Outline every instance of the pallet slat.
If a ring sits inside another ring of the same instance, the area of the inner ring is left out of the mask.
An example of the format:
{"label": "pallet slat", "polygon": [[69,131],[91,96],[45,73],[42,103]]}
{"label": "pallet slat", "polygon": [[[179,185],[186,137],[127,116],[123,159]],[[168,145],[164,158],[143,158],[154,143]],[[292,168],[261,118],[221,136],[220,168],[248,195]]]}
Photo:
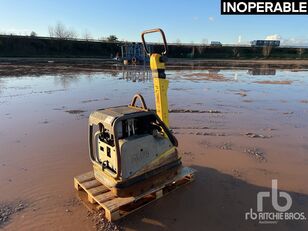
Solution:
{"label": "pallet slat", "polygon": [[81,183],[91,180],[95,179],[93,171],[89,171],[91,172],[88,172],[84,174],[80,175],[74,178],[80,183]]}
{"label": "pallet slat", "polygon": [[94,196],[98,195],[102,193],[108,192],[109,190],[108,188],[101,184],[101,185],[98,186],[94,188],[91,188],[88,190],[90,194]]}
{"label": "pallet slat", "polygon": [[178,174],[173,178],[166,182],[161,186],[148,191],[145,193],[136,197],[124,197],[126,198],[117,197],[105,186],[95,179],[94,176],[93,171],[80,175],[74,178],[74,185],[77,190],[83,189],[88,195],[89,202],[94,204],[97,203],[99,207],[104,209],[106,218],[110,221],[114,221],[120,219],[125,216],[168,194],[170,192],[184,185],[193,181],[194,177],[195,170],[191,168],[187,167],[182,167]]}
{"label": "pallet slat", "polygon": [[116,197],[115,196],[111,191],[108,191],[108,192],[98,195],[95,197],[95,200],[99,202],[100,203],[102,203],[110,200]]}
{"label": "pallet slat", "polygon": [[85,182],[83,183],[83,187],[86,189],[89,189],[102,185],[100,182],[95,179],[87,182]]}
{"label": "pallet slat", "polygon": [[105,202],[104,205],[106,208],[112,212],[116,210],[120,207],[127,204],[135,201],[134,197],[119,198],[119,197],[113,200]]}

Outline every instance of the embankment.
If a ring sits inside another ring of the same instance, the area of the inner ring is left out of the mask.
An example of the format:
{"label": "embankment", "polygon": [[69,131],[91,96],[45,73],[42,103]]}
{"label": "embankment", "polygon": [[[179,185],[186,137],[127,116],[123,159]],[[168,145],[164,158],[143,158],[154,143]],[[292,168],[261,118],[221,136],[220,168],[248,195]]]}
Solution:
{"label": "embankment", "polygon": [[[121,42],[92,41],[80,40],[72,40],[58,39],[46,37],[14,36],[0,35],[0,57],[20,57],[41,58],[45,57],[62,58],[108,58],[115,57],[116,54],[120,54],[120,50]],[[197,44],[171,44],[167,47],[169,48],[168,57],[173,58],[207,59],[282,59],[308,59],[308,48],[264,47],[231,46],[215,47]],[[160,45],[154,45],[154,50],[160,50]]]}

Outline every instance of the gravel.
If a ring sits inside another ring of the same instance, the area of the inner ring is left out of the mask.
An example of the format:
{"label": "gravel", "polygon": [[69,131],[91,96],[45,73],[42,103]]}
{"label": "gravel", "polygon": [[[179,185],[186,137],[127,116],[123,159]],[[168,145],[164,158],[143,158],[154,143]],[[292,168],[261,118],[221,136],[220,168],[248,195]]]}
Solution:
{"label": "gravel", "polygon": [[120,231],[124,230],[123,228],[118,225],[114,223],[107,221],[104,215],[104,212],[89,212],[88,215],[90,217],[92,217],[92,221],[94,222],[96,230],[99,231]]}
{"label": "gravel", "polygon": [[12,215],[21,211],[27,207],[27,206],[28,205],[21,201],[16,202],[18,203],[0,203],[0,227],[7,223]]}

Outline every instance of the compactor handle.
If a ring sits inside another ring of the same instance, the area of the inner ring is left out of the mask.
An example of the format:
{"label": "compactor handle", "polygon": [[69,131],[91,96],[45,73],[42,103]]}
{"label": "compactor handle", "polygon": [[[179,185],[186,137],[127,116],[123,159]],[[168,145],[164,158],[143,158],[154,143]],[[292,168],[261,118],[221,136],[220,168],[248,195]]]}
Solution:
{"label": "compactor handle", "polygon": [[[135,94],[131,102],[131,104],[129,104],[129,107],[137,108],[147,111],[148,109],[146,105],[145,101],[142,95],[140,94]],[[141,103],[141,107],[137,107],[136,104],[137,99],[139,99]]]}
{"label": "compactor handle", "polygon": [[143,31],[141,34],[142,41],[144,48],[144,49],[148,56],[149,55],[151,54],[148,49],[146,44],[145,37],[144,39],[145,34],[147,34],[159,32],[161,35],[163,39],[164,48],[164,52],[163,50],[162,55],[166,55],[167,53],[167,43],[165,35],[162,29],[158,28],[156,29],[152,29]]}

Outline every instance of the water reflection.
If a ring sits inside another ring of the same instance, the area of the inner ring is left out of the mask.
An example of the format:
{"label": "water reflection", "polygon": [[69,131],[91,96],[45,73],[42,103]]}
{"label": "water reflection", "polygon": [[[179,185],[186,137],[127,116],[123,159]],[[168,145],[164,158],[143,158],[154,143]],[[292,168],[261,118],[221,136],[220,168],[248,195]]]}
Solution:
{"label": "water reflection", "polygon": [[[66,89],[74,83],[78,82],[80,78],[80,74],[84,74],[87,79],[90,80],[98,73],[102,73],[102,72],[108,76],[116,78],[123,80],[135,82],[144,82],[151,81],[151,71],[145,66],[122,66],[112,66],[111,69],[101,71],[97,72],[83,73],[67,73],[59,74],[54,77],[55,84],[61,86]],[[191,72],[183,69],[181,72],[182,77],[189,79],[192,81],[197,80],[225,81],[230,81],[230,79],[226,78],[223,73],[225,70],[217,68],[211,68],[207,70],[203,70],[199,72]],[[276,75],[276,69],[272,68],[252,68],[247,70],[247,74],[252,76],[263,75]],[[238,81],[238,74],[237,70],[234,70],[233,80]],[[172,72],[172,70],[168,70],[171,72]],[[0,85],[1,88],[1,82]]]}
{"label": "water reflection", "polygon": [[[77,83],[79,81],[80,77],[80,75],[65,73],[67,74],[59,75],[58,75],[54,77],[54,81],[55,85],[59,85],[63,87],[65,89],[69,88],[73,83]],[[92,78],[92,75],[88,74],[87,77],[88,78]]]}
{"label": "water reflection", "polygon": [[221,69],[217,69],[213,68],[208,70],[209,74],[216,75],[221,71]]}
{"label": "water reflection", "polygon": [[276,75],[276,69],[272,68],[252,68],[254,69],[249,69],[247,73],[250,75]]}
{"label": "water reflection", "polygon": [[2,93],[4,86],[4,80],[0,78],[0,95]]}
{"label": "water reflection", "polygon": [[[62,87],[65,89],[70,88],[72,84],[75,84],[82,79],[92,81],[94,77],[102,76],[134,82],[145,82],[152,81],[151,71],[149,69],[147,65],[130,65],[126,66],[118,64],[112,64],[107,67],[101,66],[94,68],[81,68],[75,67],[54,69],[50,68],[36,69],[31,69],[31,71],[25,70],[21,67],[18,71],[9,71],[4,75],[0,75],[0,94],[2,94],[4,89],[4,85],[6,85],[6,79],[11,77],[15,78],[20,77],[26,78],[31,77],[35,77],[39,78],[43,76],[48,76],[54,79],[54,84]],[[229,69],[221,67],[205,67],[199,70],[191,70],[190,67],[184,66],[175,68],[174,66],[168,66],[167,74],[169,74],[170,78],[181,78],[193,81],[201,81],[205,80],[212,81],[237,81],[246,76],[265,76],[275,76],[281,69],[267,66],[269,65],[257,65],[239,69]],[[288,71],[297,71],[297,69],[292,69]],[[231,70],[232,74],[229,74]]]}
{"label": "water reflection", "polygon": [[[123,67],[116,67],[110,70],[105,70],[98,72],[82,73],[84,72],[78,73],[66,73],[55,75],[54,78],[55,85],[60,85],[64,88],[66,89],[70,87],[73,83],[77,83],[80,79],[82,75],[84,77],[88,80],[91,80],[96,74],[101,73],[110,77],[117,78],[123,80],[135,82],[143,82],[150,81],[151,79],[151,71],[147,68],[144,66],[129,66],[125,67],[121,66]],[[1,86],[1,81],[0,83],[0,88]]]}
{"label": "water reflection", "polygon": [[[254,68],[248,69],[247,74],[250,75],[276,75],[276,70],[275,68],[259,67],[261,68],[257,67],[259,68]],[[217,68],[213,68],[208,70],[209,74],[214,75],[216,75],[222,70]],[[236,70],[234,70],[234,71],[236,75]],[[236,78],[234,79],[237,79],[237,75]]]}
{"label": "water reflection", "polygon": [[122,73],[122,77],[119,79],[124,79],[128,81],[137,82],[145,82],[150,80],[151,78],[151,73],[148,69],[144,68],[143,70],[137,69],[131,69],[123,70]]}

